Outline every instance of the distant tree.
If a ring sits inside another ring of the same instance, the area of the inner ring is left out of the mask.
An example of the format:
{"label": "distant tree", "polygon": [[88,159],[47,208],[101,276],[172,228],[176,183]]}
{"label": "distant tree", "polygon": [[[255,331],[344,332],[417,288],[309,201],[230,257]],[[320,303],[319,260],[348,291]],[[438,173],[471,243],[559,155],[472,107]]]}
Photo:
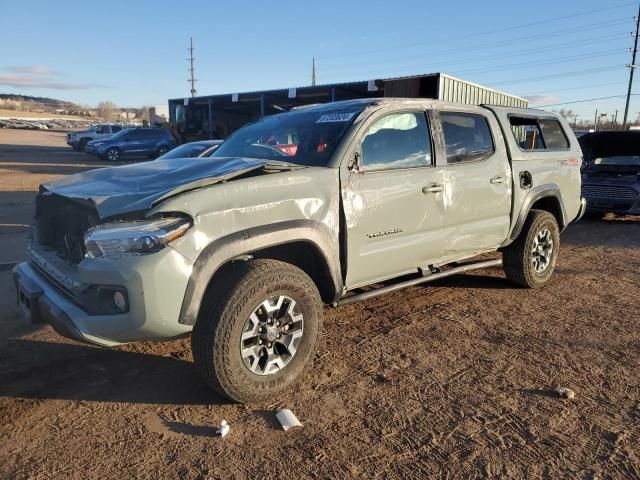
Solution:
{"label": "distant tree", "polygon": [[97,109],[98,115],[107,121],[113,121],[115,117],[116,103],[109,101],[103,101],[98,104]]}

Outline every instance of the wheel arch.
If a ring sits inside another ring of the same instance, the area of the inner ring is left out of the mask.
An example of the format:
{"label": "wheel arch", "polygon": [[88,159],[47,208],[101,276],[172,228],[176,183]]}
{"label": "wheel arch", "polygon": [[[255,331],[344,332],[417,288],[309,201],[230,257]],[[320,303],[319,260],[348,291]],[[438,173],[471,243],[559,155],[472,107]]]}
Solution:
{"label": "wheel arch", "polygon": [[557,184],[545,184],[534,188],[528,193],[523,202],[508,240],[502,245],[503,247],[513,242],[519,236],[531,210],[541,210],[546,211],[554,215],[559,227],[560,231],[564,230],[567,224],[563,200],[561,190]]}
{"label": "wheel arch", "polygon": [[234,262],[258,258],[280,260],[296,266],[306,272],[317,286],[324,303],[332,303],[342,294],[343,282],[341,275],[337,235],[331,235],[329,229],[325,224],[310,220],[296,220],[248,229],[231,234],[214,241],[205,248],[195,261],[187,286],[180,313],[179,322],[190,326],[196,323],[201,305],[206,293],[224,278],[226,269],[232,268]]}

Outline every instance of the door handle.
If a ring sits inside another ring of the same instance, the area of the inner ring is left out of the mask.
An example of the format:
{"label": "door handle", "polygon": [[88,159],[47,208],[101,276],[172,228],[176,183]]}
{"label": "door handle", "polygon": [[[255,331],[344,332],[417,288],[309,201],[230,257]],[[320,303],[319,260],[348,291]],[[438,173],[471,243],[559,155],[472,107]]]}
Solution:
{"label": "door handle", "polygon": [[495,176],[490,179],[490,183],[493,184],[500,184],[505,182],[505,177],[499,176]]}
{"label": "door handle", "polygon": [[426,195],[426,194],[433,193],[438,193],[443,191],[444,189],[444,185],[440,184],[434,184],[432,185],[423,187],[422,189],[422,193]]}

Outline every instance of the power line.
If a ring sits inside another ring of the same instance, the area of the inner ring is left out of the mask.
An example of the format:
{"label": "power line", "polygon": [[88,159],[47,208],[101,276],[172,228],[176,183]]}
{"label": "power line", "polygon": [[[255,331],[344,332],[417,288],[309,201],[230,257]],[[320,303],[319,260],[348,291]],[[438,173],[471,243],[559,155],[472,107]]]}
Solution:
{"label": "power line", "polygon": [[616,49],[614,50],[602,51],[584,54],[553,58],[547,61],[532,61],[513,64],[505,64],[494,67],[481,69],[466,70],[455,72],[459,74],[482,73],[489,73],[507,70],[523,66],[527,67],[528,66],[533,67],[551,65],[559,63],[563,63],[567,61],[576,60],[587,58],[595,58],[605,56],[609,56],[613,53],[621,53],[626,51],[626,49]]}
{"label": "power line", "polygon": [[[626,93],[621,95],[616,95],[610,96],[585,99],[559,103],[543,105],[533,105],[537,108],[543,108],[559,106],[566,105],[591,102],[595,101],[626,97]],[[636,96],[640,94],[631,94],[631,96]]]}
{"label": "power line", "polygon": [[[458,61],[446,64],[448,66],[480,62],[500,58],[518,57],[525,54],[534,53],[542,53],[552,51],[567,49],[577,46],[585,46],[593,44],[609,43],[602,41],[608,39],[621,39],[626,36],[619,33],[615,33],[596,37],[592,37],[574,42],[561,42],[544,45],[539,45],[536,41],[536,47],[526,49],[508,50],[505,52],[481,56],[474,55],[471,59],[462,59]],[[424,59],[427,55],[429,59],[437,57],[450,55],[462,50],[458,48],[453,51],[446,51],[428,55],[423,54],[419,57]],[[423,63],[419,65],[417,64],[400,66],[401,69],[412,69],[417,70],[428,68],[432,68],[433,63],[428,67]],[[463,49],[464,53],[471,53],[477,51],[482,51],[486,49],[487,45],[482,45]],[[344,66],[334,66],[324,69],[329,71],[336,70],[344,71]],[[363,63],[351,63],[349,66],[365,65],[370,66],[371,62]],[[383,62],[385,66],[398,62],[391,61],[389,62]],[[519,43],[518,41],[511,41],[508,46]],[[532,37],[526,37],[526,41],[530,41]],[[373,71],[369,70],[364,72],[358,72],[361,74]]]}
{"label": "power line", "polygon": [[620,63],[615,65],[612,65],[589,69],[572,71],[542,76],[537,76],[497,82],[493,82],[493,85],[503,85],[517,83],[524,83],[549,79],[563,78],[580,75],[585,75],[607,71],[616,70],[620,68]]}
{"label": "power line", "polygon": [[609,87],[616,86],[618,87],[626,84],[626,82],[608,82],[610,83],[605,83],[586,85],[568,87],[568,88],[557,89],[538,91],[534,93],[530,94],[519,94],[519,96],[524,97],[530,97],[535,95],[555,93],[565,91],[593,88],[602,87]]}
{"label": "power line", "polygon": [[566,19],[580,17],[626,7],[637,4],[634,2],[628,2],[623,4],[619,4],[611,6],[573,14],[543,19],[534,22],[497,29],[472,33],[460,36],[446,38],[441,40],[420,42],[412,44],[407,44],[379,49],[366,51],[343,53],[338,55],[319,57],[323,59],[346,57],[374,53],[378,53],[382,51],[390,51],[408,47],[409,46],[415,46],[430,45],[436,43],[441,43],[459,39],[470,38],[508,31],[554,22]]}

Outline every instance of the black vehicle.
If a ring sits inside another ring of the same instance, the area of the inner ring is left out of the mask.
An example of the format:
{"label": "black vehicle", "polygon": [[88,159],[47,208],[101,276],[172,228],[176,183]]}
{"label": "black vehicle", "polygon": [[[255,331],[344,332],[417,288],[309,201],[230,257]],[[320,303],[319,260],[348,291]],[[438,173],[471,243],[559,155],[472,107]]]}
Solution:
{"label": "black vehicle", "polygon": [[217,148],[222,142],[222,140],[205,140],[203,141],[191,142],[179,146],[166,153],[157,159],[189,158],[202,157],[209,157]]}
{"label": "black vehicle", "polygon": [[617,131],[589,133],[579,138],[584,157],[582,177],[582,195],[587,199],[587,211],[594,212],[610,212],[622,215],[640,215],[640,131]]}

